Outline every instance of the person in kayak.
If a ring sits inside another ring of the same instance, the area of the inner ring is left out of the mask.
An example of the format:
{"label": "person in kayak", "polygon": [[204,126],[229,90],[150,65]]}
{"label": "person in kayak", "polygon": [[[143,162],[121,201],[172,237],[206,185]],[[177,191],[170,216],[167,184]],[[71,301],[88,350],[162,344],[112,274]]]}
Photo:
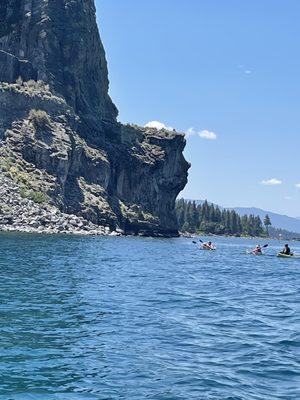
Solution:
{"label": "person in kayak", "polygon": [[289,256],[292,255],[291,250],[288,244],[286,244],[284,248],[280,253],[280,254],[289,255]]}
{"label": "person in kayak", "polygon": [[263,254],[262,251],[262,249],[260,245],[257,245],[252,251],[252,253],[256,255],[260,255]]}
{"label": "person in kayak", "polygon": [[203,247],[204,249],[213,250],[214,248],[214,247],[211,241],[207,242],[209,243],[203,243]]}

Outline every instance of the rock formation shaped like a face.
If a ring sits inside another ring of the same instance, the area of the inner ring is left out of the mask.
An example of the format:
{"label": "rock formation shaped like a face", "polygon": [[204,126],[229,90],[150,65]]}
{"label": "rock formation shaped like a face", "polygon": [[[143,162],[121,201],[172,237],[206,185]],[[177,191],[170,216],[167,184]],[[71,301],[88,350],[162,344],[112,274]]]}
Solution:
{"label": "rock formation shaped like a face", "polygon": [[50,85],[51,89],[65,98],[67,102],[93,129],[101,122],[112,123],[116,122],[117,110],[108,95],[108,76],[105,52],[99,36],[95,14],[95,8],[93,0],[0,0],[0,50],[2,50],[2,59],[11,57],[8,62],[9,68],[0,69],[0,81],[13,80],[19,74],[25,81],[29,78],[39,79]]}

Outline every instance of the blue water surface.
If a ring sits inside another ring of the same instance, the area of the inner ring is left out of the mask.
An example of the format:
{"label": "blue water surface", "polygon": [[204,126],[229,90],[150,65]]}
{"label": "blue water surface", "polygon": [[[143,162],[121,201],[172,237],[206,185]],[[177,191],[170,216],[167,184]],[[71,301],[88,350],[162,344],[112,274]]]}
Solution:
{"label": "blue water surface", "polygon": [[[11,400],[93,399],[102,400],[187,400],[233,400],[300,399],[300,259],[279,259],[274,256],[282,244],[272,241],[264,257],[247,256],[244,251],[257,243],[252,240],[216,238],[217,252],[202,251],[189,239],[167,239],[45,236],[0,234],[0,399]],[[300,245],[293,242],[292,247],[300,253]]]}

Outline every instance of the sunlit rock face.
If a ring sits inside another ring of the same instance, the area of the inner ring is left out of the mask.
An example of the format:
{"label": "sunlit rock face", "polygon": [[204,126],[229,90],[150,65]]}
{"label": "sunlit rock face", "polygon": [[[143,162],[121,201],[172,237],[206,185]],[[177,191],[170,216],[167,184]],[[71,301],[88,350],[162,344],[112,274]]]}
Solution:
{"label": "sunlit rock face", "polygon": [[184,137],[176,132],[160,131],[132,126],[124,126],[117,122],[117,111],[108,94],[109,85],[106,58],[96,22],[95,7],[93,0],[1,0],[0,6],[0,134],[2,149],[6,150],[3,157],[13,154],[21,169],[29,163],[37,172],[44,171],[53,177],[52,187],[47,189],[47,197],[52,204],[64,212],[79,215],[95,224],[104,225],[132,234],[161,235],[178,235],[174,210],[175,199],[186,184],[188,165],[182,154],[185,144]]}

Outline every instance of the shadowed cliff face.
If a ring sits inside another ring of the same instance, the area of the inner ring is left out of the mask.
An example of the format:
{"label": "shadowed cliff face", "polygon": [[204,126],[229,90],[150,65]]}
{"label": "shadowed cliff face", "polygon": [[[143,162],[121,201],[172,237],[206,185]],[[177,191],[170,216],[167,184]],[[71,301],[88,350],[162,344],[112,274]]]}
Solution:
{"label": "shadowed cliff face", "polygon": [[77,214],[94,223],[122,229],[126,233],[177,236],[177,225],[174,212],[175,199],[187,182],[187,171],[189,167],[182,154],[185,144],[184,137],[174,132],[162,131],[122,125],[116,122],[117,111],[108,94],[108,75],[105,54],[99,35],[96,23],[94,1],[88,0],[2,0],[0,4],[0,83],[0,137],[3,146],[21,166],[28,162],[36,172],[45,171],[53,177],[53,183],[47,194],[52,204],[64,212]]}

